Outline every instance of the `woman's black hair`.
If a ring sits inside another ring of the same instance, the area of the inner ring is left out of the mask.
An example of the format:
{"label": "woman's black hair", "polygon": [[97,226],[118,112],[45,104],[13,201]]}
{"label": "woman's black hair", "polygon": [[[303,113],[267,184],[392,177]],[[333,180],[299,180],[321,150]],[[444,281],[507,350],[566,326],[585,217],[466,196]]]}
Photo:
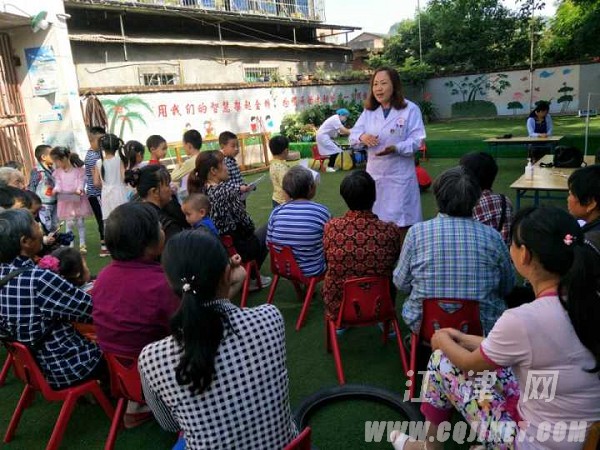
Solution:
{"label": "woman's black hair", "polygon": [[600,210],[600,163],[575,170],[570,176],[568,180],[568,184],[569,190],[583,206],[588,205],[592,200],[596,200],[596,208]]}
{"label": "woman's black hair", "polygon": [[600,320],[600,255],[596,247],[586,240],[576,220],[564,210],[550,206],[524,208],[517,212],[513,221],[511,231],[513,243],[518,246],[525,246],[547,271],[560,276],[559,297],[568,314],[579,340],[594,356],[596,364],[589,372],[600,372],[600,333],[598,333],[598,324]]}
{"label": "woman's black hair", "polygon": [[168,171],[164,166],[156,164],[157,165],[147,165],[139,169],[127,170],[125,173],[124,182],[135,188],[140,198],[145,199],[148,195],[149,191],[154,188],[158,188],[162,184],[168,184],[172,181]]}
{"label": "woman's black hair", "polygon": [[340,186],[340,194],[346,203],[349,209],[353,211],[371,211],[376,199],[376,187],[375,182],[371,175],[364,170],[358,170],[352,172],[344,178]]}
{"label": "woman's black hair", "polygon": [[68,159],[73,166],[79,168],[84,166],[84,162],[80,158],[78,154],[70,151],[67,147],[62,146],[58,146],[53,148],[50,152],[50,157],[54,159],[65,160],[63,159]]}
{"label": "woman's black hair", "polygon": [[215,374],[215,362],[217,351],[225,332],[225,327],[229,324],[226,313],[215,302],[219,283],[229,262],[227,252],[217,237],[208,232],[187,230],[173,236],[167,243],[162,255],[162,264],[166,275],[173,290],[182,299],[181,306],[171,320],[172,335],[182,349],[181,358],[175,371],[177,383],[182,386],[188,385],[193,394],[201,394],[209,387]]}
{"label": "woman's black hair", "polygon": [[138,141],[131,140],[124,144],[123,149],[123,155],[125,159],[125,166],[126,170],[130,170],[134,168],[137,163],[136,158],[139,153],[142,157],[142,161],[143,160],[145,149],[144,145]]}
{"label": "woman's black hair", "polygon": [[17,188],[12,186],[2,186],[0,189],[0,207],[5,209],[9,209],[13,207],[17,200],[20,200],[22,204],[21,208],[28,209],[31,207],[31,198],[26,191]]}
{"label": "woman's black hair", "polygon": [[158,213],[153,206],[142,202],[129,202],[121,205],[111,212],[105,224],[105,243],[113,259],[120,261],[129,261],[143,257],[147,248],[157,244],[160,239],[160,226]]}
{"label": "woman's black hair", "polygon": [[536,118],[536,112],[549,111],[550,107],[550,103],[546,101],[539,101],[537,102],[536,103],[536,107],[531,112],[529,116],[529,117],[534,118]]}
{"label": "woman's black hair", "polygon": [[471,171],[472,175],[476,178],[482,190],[491,190],[493,184],[496,178],[498,171],[498,166],[492,155],[484,152],[470,152],[461,157],[459,164]]}
{"label": "woman's black hair", "polygon": [[109,133],[103,135],[99,138],[98,143],[100,151],[100,156],[102,161],[101,166],[101,170],[102,178],[105,178],[104,159],[103,152],[106,152],[108,154],[115,155],[117,154],[125,166],[127,161],[123,152],[123,148],[124,144],[122,140],[114,134]]}
{"label": "woman's black hair", "polygon": [[190,194],[195,193],[204,193],[206,183],[211,169],[214,168],[218,168],[220,164],[223,164],[224,157],[222,152],[214,150],[212,151],[206,151],[200,152],[196,158],[195,170],[190,175],[188,179],[188,191]]}
{"label": "woman's black hair", "polygon": [[56,257],[59,261],[59,274],[65,279],[75,286],[81,286],[85,284],[85,281],[83,280],[84,270],[82,255],[77,249],[69,247],[61,247],[51,253],[52,256]]}

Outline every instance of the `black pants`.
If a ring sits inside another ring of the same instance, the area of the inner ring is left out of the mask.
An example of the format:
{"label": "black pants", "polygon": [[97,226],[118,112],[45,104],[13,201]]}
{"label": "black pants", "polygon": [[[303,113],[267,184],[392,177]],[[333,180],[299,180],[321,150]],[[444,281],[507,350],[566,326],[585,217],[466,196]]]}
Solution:
{"label": "black pants", "polygon": [[266,258],[268,251],[266,244],[266,238],[267,228],[266,225],[256,230],[252,235],[241,237],[232,233],[235,248],[242,258],[243,261],[255,260],[260,268]]}
{"label": "black pants", "polygon": [[98,225],[98,229],[100,237],[102,244],[104,243],[104,225],[101,206],[100,202],[100,198],[95,196],[88,196],[88,199]]}
{"label": "black pants", "polygon": [[329,156],[328,167],[333,168],[335,167],[335,163],[338,156],[338,153],[336,153]]}

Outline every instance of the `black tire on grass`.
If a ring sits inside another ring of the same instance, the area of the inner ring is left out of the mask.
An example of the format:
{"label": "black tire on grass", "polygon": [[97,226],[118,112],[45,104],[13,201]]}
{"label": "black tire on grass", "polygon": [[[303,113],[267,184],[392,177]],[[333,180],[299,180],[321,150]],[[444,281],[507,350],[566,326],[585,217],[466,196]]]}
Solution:
{"label": "black tire on grass", "polygon": [[296,423],[300,430],[307,426],[310,419],[315,412],[331,403],[348,400],[367,400],[386,405],[411,421],[419,421],[424,419],[417,407],[410,403],[403,401],[402,396],[392,391],[369,385],[348,384],[344,385],[321,389],[303,400],[296,409],[294,417]]}

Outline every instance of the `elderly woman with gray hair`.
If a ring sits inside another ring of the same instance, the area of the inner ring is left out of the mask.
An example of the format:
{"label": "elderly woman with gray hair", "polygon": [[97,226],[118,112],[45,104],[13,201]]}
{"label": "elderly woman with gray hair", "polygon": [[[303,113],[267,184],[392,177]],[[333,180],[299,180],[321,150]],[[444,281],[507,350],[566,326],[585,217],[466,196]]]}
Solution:
{"label": "elderly woman with gray hair", "polygon": [[267,231],[267,243],[271,243],[276,246],[285,246],[290,247],[298,264],[304,275],[308,277],[319,275],[325,272],[326,267],[323,246],[323,232],[325,223],[331,218],[330,212],[324,205],[311,201],[316,193],[316,184],[312,172],[308,169],[301,166],[295,166],[290,169],[283,178],[282,185],[284,191],[289,199],[286,203],[274,209],[269,219]]}
{"label": "elderly woman with gray hair", "polygon": [[434,181],[433,190],[439,210],[437,217],[414,225],[408,231],[394,275],[394,283],[399,290],[409,294],[402,311],[403,318],[412,331],[418,332],[421,324],[423,300],[430,298],[462,299],[480,302],[480,317],[483,329],[486,335],[506,308],[504,298],[515,286],[515,275],[508,250],[499,233],[492,228],[472,219],[472,211],[482,193],[479,184],[464,167],[455,167],[444,172]]}
{"label": "elderly woman with gray hair", "polygon": [[11,186],[20,189],[25,189],[26,185],[24,175],[18,170],[14,168],[4,166],[6,167],[0,167],[0,187]]}

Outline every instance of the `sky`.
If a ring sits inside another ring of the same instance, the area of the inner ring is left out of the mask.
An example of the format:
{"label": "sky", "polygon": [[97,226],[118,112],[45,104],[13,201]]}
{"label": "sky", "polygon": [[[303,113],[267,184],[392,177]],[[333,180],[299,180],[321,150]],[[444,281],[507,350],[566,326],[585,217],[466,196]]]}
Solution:
{"label": "sky", "polygon": [[[327,24],[344,25],[361,27],[363,31],[386,34],[393,24],[402,20],[414,17],[417,7],[417,0],[324,0],[326,21]],[[544,15],[549,16],[553,15],[555,11],[554,0],[547,0]],[[517,0],[504,0],[505,4],[512,9],[516,9],[515,4]],[[421,0],[421,8],[425,8],[427,0]]]}

